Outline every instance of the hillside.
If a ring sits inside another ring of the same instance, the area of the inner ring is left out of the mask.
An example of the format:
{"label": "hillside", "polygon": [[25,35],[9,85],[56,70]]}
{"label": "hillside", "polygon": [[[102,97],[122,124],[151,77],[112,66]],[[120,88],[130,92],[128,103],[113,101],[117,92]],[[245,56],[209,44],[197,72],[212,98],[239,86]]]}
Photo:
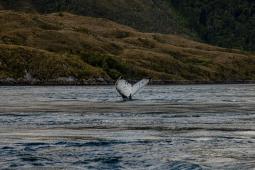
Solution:
{"label": "hillside", "polygon": [[201,39],[206,42],[220,46],[231,48],[236,48],[240,49],[245,50],[255,51],[255,1],[251,0],[187,0],[171,0],[174,7],[178,13],[184,17],[189,24],[189,28],[193,28],[198,34]]}
{"label": "hillside", "polygon": [[143,33],[127,26],[121,25],[106,19],[80,16],[67,13],[55,13],[43,15],[8,11],[1,11],[0,14],[0,79],[4,80],[25,82],[28,81],[42,82],[61,81],[66,81],[82,83],[87,82],[110,82],[121,75],[131,79],[137,79],[143,77],[149,76],[156,80],[187,81],[222,81],[255,80],[255,55],[237,50],[226,49],[205,44],[186,39],[179,36],[155,33]]}
{"label": "hillside", "polygon": [[63,11],[70,12],[79,15],[106,18],[122,24],[130,26],[144,32],[176,33],[180,34],[184,33],[188,35],[191,32],[184,25],[175,12],[175,11],[169,8],[169,2],[162,0],[96,0],[35,0],[37,1],[29,0],[0,0],[0,3],[3,9],[12,9],[17,11],[22,10],[28,12],[32,12],[49,13]]}
{"label": "hillside", "polygon": [[13,9],[19,11],[47,13],[65,11],[79,15],[106,18],[124,25],[127,25],[140,31],[145,32],[152,32],[176,34],[191,38],[194,40],[204,42],[215,45],[228,48],[236,48],[242,50],[255,51],[255,1],[247,0],[162,0],[35,0],[0,0],[0,9]]}

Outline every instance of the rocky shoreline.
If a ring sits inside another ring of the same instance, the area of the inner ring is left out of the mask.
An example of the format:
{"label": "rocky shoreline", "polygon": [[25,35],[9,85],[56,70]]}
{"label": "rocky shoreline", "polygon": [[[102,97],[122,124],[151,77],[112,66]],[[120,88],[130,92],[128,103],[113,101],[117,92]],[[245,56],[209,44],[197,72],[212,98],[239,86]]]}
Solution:
{"label": "rocky shoreline", "polygon": [[[60,78],[52,80],[43,81],[34,79],[33,80],[19,79],[17,80],[12,78],[0,79],[0,86],[45,86],[49,85],[53,86],[70,85],[78,85],[76,86],[83,85],[114,85],[116,81],[112,80],[106,80],[102,78],[97,78],[82,80],[78,80],[71,77],[66,77],[68,78]],[[226,80],[214,81],[194,80],[152,80],[149,85],[178,85],[199,84],[255,84],[255,80]],[[129,80],[129,82],[133,83],[137,82],[137,80]]]}
{"label": "rocky shoreline", "polygon": [[78,80],[74,78],[70,77],[66,77],[68,78],[61,78],[50,80],[43,81],[41,80],[33,79],[29,80],[25,79],[20,79],[16,80],[12,78],[2,79],[0,79],[0,86],[4,86],[21,85],[30,85],[28,86],[37,85],[110,85],[114,84],[114,81],[110,80],[106,80],[102,78],[98,78],[82,80]]}

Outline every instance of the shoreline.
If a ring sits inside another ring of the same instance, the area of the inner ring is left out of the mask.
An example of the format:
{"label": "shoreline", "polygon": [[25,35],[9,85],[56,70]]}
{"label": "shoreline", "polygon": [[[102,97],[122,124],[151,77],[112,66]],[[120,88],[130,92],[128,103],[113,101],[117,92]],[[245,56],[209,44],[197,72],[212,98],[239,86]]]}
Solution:
{"label": "shoreline", "polygon": [[[33,82],[27,81],[0,81],[0,86],[107,86],[114,85],[115,83],[115,81],[81,81],[83,82],[78,81],[74,81],[70,82],[66,81],[40,81]],[[202,84],[200,85],[220,84],[255,84],[255,80],[237,80],[217,81],[203,81],[199,80],[191,81],[180,81],[162,80],[154,80],[148,84],[151,85],[197,85]],[[133,84],[134,83],[138,81],[134,80],[129,80],[127,81]]]}

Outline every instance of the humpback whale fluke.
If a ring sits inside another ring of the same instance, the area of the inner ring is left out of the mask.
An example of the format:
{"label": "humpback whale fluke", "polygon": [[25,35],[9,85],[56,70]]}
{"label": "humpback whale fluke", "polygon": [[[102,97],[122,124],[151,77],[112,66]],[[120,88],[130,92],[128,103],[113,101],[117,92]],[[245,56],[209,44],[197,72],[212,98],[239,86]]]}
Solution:
{"label": "humpback whale fluke", "polygon": [[132,100],[132,97],[140,90],[149,83],[151,79],[143,79],[134,84],[133,85],[129,83],[121,77],[117,80],[115,87],[116,85],[116,89],[121,96],[122,96],[123,100]]}

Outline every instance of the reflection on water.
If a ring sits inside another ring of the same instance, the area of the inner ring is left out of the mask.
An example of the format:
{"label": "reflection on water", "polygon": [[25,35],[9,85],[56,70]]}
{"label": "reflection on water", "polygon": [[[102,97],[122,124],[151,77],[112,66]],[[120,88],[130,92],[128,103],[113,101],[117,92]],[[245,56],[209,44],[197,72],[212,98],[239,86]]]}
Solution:
{"label": "reflection on water", "polygon": [[8,168],[20,169],[48,167],[62,169],[161,169],[255,169],[255,85],[187,85],[185,86],[149,86],[136,96],[134,101],[122,102],[112,86],[48,87],[0,87],[0,169]]}

